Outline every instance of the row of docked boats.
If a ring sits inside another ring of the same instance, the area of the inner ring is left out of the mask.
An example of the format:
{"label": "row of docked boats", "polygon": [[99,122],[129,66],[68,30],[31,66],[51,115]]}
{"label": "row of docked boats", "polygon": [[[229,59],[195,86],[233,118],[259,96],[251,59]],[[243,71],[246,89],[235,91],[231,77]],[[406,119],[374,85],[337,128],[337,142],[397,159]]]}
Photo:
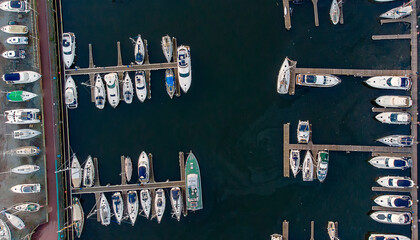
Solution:
{"label": "row of docked boats", "polygon": [[[23,220],[15,214],[21,213],[25,213],[24,214],[37,212],[42,206],[41,207],[38,203],[30,202],[25,202],[13,206],[8,209],[2,210],[2,214],[6,217],[8,222],[15,228],[18,230],[22,230],[25,228],[25,224]],[[0,239],[4,240],[8,239],[12,239],[10,230],[6,223],[2,220],[0,218]],[[9,213],[10,209],[14,211],[14,213]]]}
{"label": "row of docked boats", "polygon": [[300,150],[293,150],[293,148],[290,152],[290,167],[292,171],[294,177],[296,177],[300,170],[302,170],[302,181],[313,181],[315,173],[317,178],[321,183],[325,181],[328,172],[329,160],[329,153],[326,151],[319,151],[315,161],[310,150],[306,151],[304,159],[302,166],[300,166]]}

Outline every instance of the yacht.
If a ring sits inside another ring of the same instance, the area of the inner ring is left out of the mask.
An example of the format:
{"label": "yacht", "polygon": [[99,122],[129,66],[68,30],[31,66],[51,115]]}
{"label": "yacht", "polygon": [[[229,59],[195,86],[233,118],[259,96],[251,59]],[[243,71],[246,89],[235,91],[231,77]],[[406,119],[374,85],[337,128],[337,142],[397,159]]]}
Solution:
{"label": "yacht", "polygon": [[133,167],[132,166],[132,161],[130,157],[125,157],[125,173],[127,181],[128,183],[131,180]]}
{"label": "yacht", "polygon": [[25,212],[29,213],[34,212],[40,211],[38,210],[42,207],[37,203],[27,202],[28,203],[23,203],[13,206],[12,210],[13,209],[18,212]]}
{"label": "yacht", "polygon": [[164,54],[167,61],[167,62],[171,62],[173,53],[173,44],[171,39],[170,36],[167,35],[162,37],[161,46],[162,44],[162,50]]}
{"label": "yacht", "polygon": [[23,194],[30,193],[39,193],[41,189],[41,185],[38,183],[34,183],[36,184],[22,184],[16,185],[10,188],[11,190],[12,191],[16,193],[25,193]]}
{"label": "yacht", "polygon": [[321,183],[325,181],[328,171],[329,157],[329,153],[325,151],[319,151],[317,155],[317,175],[318,179]]}
{"label": "yacht", "polygon": [[36,81],[41,78],[41,75],[39,73],[32,71],[18,71],[20,72],[7,73],[2,76],[3,80],[8,84],[22,84],[31,83]]}
{"label": "yacht", "polygon": [[140,191],[140,201],[142,209],[142,213],[143,212],[145,217],[148,218],[149,218],[150,213],[151,209],[151,203],[152,199],[151,198],[150,192],[148,189],[144,189]]}
{"label": "yacht", "polygon": [[370,217],[374,220],[381,223],[389,224],[408,225],[410,224],[412,219],[411,217],[411,213],[409,212],[403,212],[383,211],[375,211],[370,214]]}
{"label": "yacht", "polygon": [[165,72],[165,80],[166,90],[171,99],[173,98],[175,91],[175,80],[174,75],[172,69],[167,69]]}
{"label": "yacht", "polygon": [[369,160],[369,163],[373,166],[377,168],[384,169],[399,169],[403,170],[412,167],[412,160],[409,158],[396,157],[388,156],[377,156]]}
{"label": "yacht", "polygon": [[279,234],[275,233],[277,234],[274,234],[270,235],[271,239],[272,240],[283,240],[283,236]]}
{"label": "yacht", "polygon": [[410,196],[402,195],[381,195],[374,199],[374,202],[380,206],[390,208],[409,208],[411,207],[413,203]]}
{"label": "yacht", "polygon": [[11,154],[23,157],[28,156],[34,156],[39,154],[40,153],[40,149],[38,147],[32,146],[23,146],[25,147],[20,147],[10,150],[10,154]]}
{"label": "yacht", "polygon": [[99,208],[99,213],[102,225],[107,226],[110,224],[110,220],[111,216],[110,207],[108,202],[104,194],[105,193],[101,193],[100,203]]}
{"label": "yacht", "polygon": [[277,82],[277,92],[280,94],[287,94],[289,90],[290,78],[290,69],[289,62],[287,58],[285,58],[279,72]]}
{"label": "yacht", "polygon": [[26,13],[30,12],[30,9],[26,0],[25,1],[21,0],[11,0],[9,1],[4,1],[0,3],[0,9],[4,11],[11,12],[22,13]]}
{"label": "yacht", "polygon": [[128,73],[129,72],[126,72],[123,83],[123,94],[124,100],[127,104],[131,104],[133,99],[133,85],[130,77]]}
{"label": "yacht", "polygon": [[81,235],[83,230],[84,222],[84,214],[83,209],[80,203],[78,198],[74,197],[73,196],[72,203],[72,217],[73,227],[75,231],[75,234],[79,239]]}
{"label": "yacht", "polygon": [[0,239],[5,240],[9,240],[13,239],[11,237],[11,233],[9,228],[6,223],[2,220],[0,218]]}
{"label": "yacht", "polygon": [[178,222],[180,220],[183,208],[183,204],[182,195],[181,189],[178,187],[172,187],[170,191],[170,198],[172,209],[172,215],[176,215],[175,216]]}
{"label": "yacht", "polygon": [[95,106],[99,109],[103,109],[106,101],[105,96],[106,95],[105,88],[101,77],[98,73],[96,76],[95,86],[94,88]]}
{"label": "yacht", "polygon": [[309,121],[303,121],[299,120],[299,122],[297,130],[297,135],[298,143],[308,143],[310,138],[310,133],[311,133]]}
{"label": "yacht", "polygon": [[298,150],[291,150],[290,153],[290,157],[289,162],[290,160],[290,166],[293,174],[295,178],[299,171],[300,163],[300,151]]}
{"label": "yacht", "polygon": [[63,33],[62,40],[62,44],[63,58],[66,68],[70,68],[72,64],[73,66],[75,55],[75,51],[76,45],[75,38],[76,40],[74,33],[70,32],[68,33]]}
{"label": "yacht", "polygon": [[30,174],[39,171],[40,167],[36,165],[27,164],[25,165],[21,165],[17,167],[11,169],[10,172],[18,174]]}
{"label": "yacht", "polygon": [[2,53],[2,57],[6,59],[16,60],[20,59],[24,59],[26,58],[26,54],[25,50],[21,49],[19,50],[12,50],[6,51]]}
{"label": "yacht", "polygon": [[396,96],[387,95],[379,97],[378,97],[375,101],[377,105],[387,108],[385,107],[398,108],[406,108],[411,107],[412,103],[412,101],[411,97],[407,96]]}
{"label": "yacht", "polygon": [[296,83],[297,85],[315,87],[332,87],[337,85],[342,82],[341,81],[338,77],[331,75],[318,75],[302,74],[298,74],[296,79]]}
{"label": "yacht", "polygon": [[336,224],[332,221],[328,221],[327,228],[328,233],[329,237],[330,240],[334,240],[338,239],[337,235],[338,235],[336,227]]}
{"label": "yacht", "polygon": [[410,1],[401,6],[394,8],[380,15],[381,18],[393,19],[397,19],[402,18],[409,16],[412,13],[413,9]]}
{"label": "yacht", "polygon": [[23,25],[7,25],[2,27],[1,26],[0,30],[6,33],[13,34],[27,34],[28,32],[28,27]]}
{"label": "yacht", "polygon": [[135,60],[136,64],[140,64],[139,65],[143,64],[145,56],[145,47],[142,39],[140,34],[139,34],[135,43],[134,50]]}
{"label": "yacht", "polygon": [[6,43],[13,45],[27,45],[28,43],[28,37],[18,36],[14,36],[16,37],[10,37],[6,39]]}
{"label": "yacht", "polygon": [[82,169],[80,164],[76,156],[77,155],[73,155],[71,165],[70,171],[71,175],[71,180],[73,188],[80,188],[83,177],[82,179]]}
{"label": "yacht", "polygon": [[30,100],[38,96],[37,94],[30,92],[19,90],[15,91],[12,91],[7,93],[6,97],[8,101],[13,102],[22,102]]}
{"label": "yacht", "polygon": [[141,102],[144,102],[146,98],[147,94],[146,82],[145,73],[144,71],[136,71],[135,76],[135,82],[136,94],[138,98]]}
{"label": "yacht", "polygon": [[187,158],[185,166],[186,186],[186,209],[193,211],[199,210],[203,208],[202,192],[201,185],[201,175],[199,165],[197,160],[194,154],[190,151]]}
{"label": "yacht", "polygon": [[157,189],[154,203],[154,208],[156,212],[156,216],[158,223],[160,223],[164,213],[165,209],[166,198],[165,197],[165,193],[163,189]]}
{"label": "yacht", "polygon": [[138,162],[138,172],[139,180],[141,184],[148,183],[149,181],[149,159],[147,155],[143,150],[139,157]]}
{"label": "yacht", "polygon": [[338,24],[340,17],[340,11],[337,0],[333,0],[330,9],[330,18],[333,24],[336,25]]}
{"label": "yacht", "polygon": [[190,48],[191,47],[182,45],[177,49],[178,59],[177,61],[178,65],[178,77],[180,86],[184,93],[187,93],[191,85],[191,71],[192,73],[191,64]]}
{"label": "yacht", "polygon": [[411,88],[412,82],[410,78],[409,77],[399,76],[378,76],[370,78],[364,82],[371,87],[382,89],[404,90],[408,90]]}
{"label": "yacht", "polygon": [[127,209],[128,213],[132,226],[135,224],[139,209],[139,202],[138,198],[137,191],[129,191],[127,197]]}
{"label": "yacht", "polygon": [[40,109],[15,109],[13,110],[8,110],[4,112],[4,116],[6,119],[6,123],[11,124],[29,124],[40,123],[40,120],[38,114],[40,113]]}
{"label": "yacht", "polygon": [[115,192],[112,196],[112,203],[114,215],[116,219],[118,224],[120,225],[123,217],[124,206],[122,196],[120,192]]}
{"label": "yacht", "polygon": [[375,116],[375,118],[379,121],[383,123],[390,124],[397,124],[401,125],[402,124],[406,124],[404,125],[410,124],[411,120],[411,116],[410,113],[406,112],[384,112]]}
{"label": "yacht", "polygon": [[313,181],[313,175],[314,167],[313,158],[311,152],[308,150],[305,155],[305,156],[302,169],[302,173],[303,181]]}
{"label": "yacht", "polygon": [[93,158],[89,155],[87,159],[86,163],[84,167],[83,176],[83,185],[86,187],[92,187],[94,183],[95,174],[95,170],[94,165],[92,159]]}
{"label": "yacht", "polygon": [[405,135],[391,135],[376,140],[384,144],[395,147],[408,147],[413,145],[413,140],[415,139],[411,136]]}
{"label": "yacht", "polygon": [[390,188],[410,188],[414,186],[414,182],[409,177],[393,176],[384,176],[386,177],[381,177],[376,180],[377,183],[383,187]]}
{"label": "yacht", "polygon": [[41,133],[42,132],[31,129],[21,129],[13,131],[12,136],[13,134],[14,139],[30,139],[37,136],[41,134]]}
{"label": "yacht", "polygon": [[77,108],[78,104],[77,94],[77,90],[75,82],[71,76],[68,76],[65,83],[65,102],[67,106],[69,109],[73,109]]}
{"label": "yacht", "polygon": [[114,108],[115,108],[118,106],[120,99],[119,80],[117,74],[118,73],[109,73],[104,76],[104,79],[106,84],[108,101],[110,105]]}
{"label": "yacht", "polygon": [[3,212],[7,218],[10,224],[11,223],[16,229],[21,230],[25,228],[25,225],[22,219],[12,214],[5,212]]}
{"label": "yacht", "polygon": [[[368,240],[409,240],[411,239],[407,237],[402,235],[388,234],[370,234]],[[379,0],[375,0],[377,1]]]}

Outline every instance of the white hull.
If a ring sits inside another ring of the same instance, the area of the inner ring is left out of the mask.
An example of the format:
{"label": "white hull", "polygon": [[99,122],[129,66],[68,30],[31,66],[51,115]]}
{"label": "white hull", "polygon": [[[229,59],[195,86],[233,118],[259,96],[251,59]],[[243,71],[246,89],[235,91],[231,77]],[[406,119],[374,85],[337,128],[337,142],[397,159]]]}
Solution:
{"label": "white hull", "polygon": [[135,82],[136,94],[140,102],[144,102],[147,96],[147,90],[146,85],[145,72],[143,71],[137,71],[135,75]]}
{"label": "white hull", "polygon": [[337,235],[336,224],[334,222],[330,221],[328,223],[327,230],[330,240],[334,240],[338,239]]}
{"label": "white hull", "polygon": [[109,73],[104,76],[104,79],[106,84],[108,101],[110,105],[114,108],[115,108],[118,106],[120,99],[119,83],[118,76],[116,73]]}
{"label": "white hull", "polygon": [[277,92],[280,94],[287,94],[289,90],[290,78],[290,68],[289,63],[287,58],[285,58],[279,72],[277,82]]}
{"label": "white hull", "polygon": [[171,38],[167,35],[162,37],[161,46],[162,44],[162,50],[164,54],[167,61],[167,62],[171,62],[173,53],[173,46]]}
{"label": "white hull", "polygon": [[413,138],[412,136],[404,135],[391,135],[376,140],[384,144],[395,147],[408,147],[413,145]]}
{"label": "white hull", "polygon": [[402,235],[386,234],[371,234],[368,239],[369,240],[409,240],[411,239],[407,237]]}
{"label": "white hull", "polygon": [[114,215],[116,219],[118,224],[121,224],[122,219],[123,215],[124,206],[122,197],[120,192],[117,192],[112,195],[112,203]]}
{"label": "white hull", "polygon": [[25,193],[23,194],[30,193],[39,193],[41,189],[41,188],[40,184],[36,183],[37,184],[22,184],[16,185],[12,187],[11,186],[11,191],[15,192],[16,193]]}
{"label": "white hull", "polygon": [[388,224],[407,225],[411,223],[411,213],[407,212],[402,212],[382,211],[377,211],[370,214],[370,217],[374,220],[378,222]]}
{"label": "white hull", "polygon": [[149,173],[150,169],[149,164],[149,159],[147,155],[143,150],[139,157],[138,162],[138,171],[139,181],[144,184],[149,182]]}
{"label": "white hull", "polygon": [[92,187],[94,183],[95,171],[93,162],[91,156],[88,156],[88,158],[85,165],[83,173],[83,185],[86,187]]}
{"label": "white hull", "polygon": [[8,25],[1,27],[0,30],[6,33],[11,34],[27,34],[28,32],[28,28],[26,26],[22,25]]}
{"label": "white hull", "polygon": [[11,240],[11,233],[9,227],[7,225],[4,221],[0,219],[0,234],[1,240]]}
{"label": "white hull", "polygon": [[380,122],[388,124],[399,124],[397,125],[406,124],[404,125],[410,124],[411,120],[411,116],[410,113],[406,112],[384,112],[375,116],[376,119]]}
{"label": "white hull", "polygon": [[6,212],[5,213],[5,214],[8,220],[16,229],[21,230],[25,228],[25,224],[24,224],[23,220],[16,216],[12,214],[10,214]]}
{"label": "white hull", "polygon": [[[34,93],[26,91],[12,91],[7,93],[7,97],[8,101],[13,102],[22,102],[30,100],[33,98],[37,97],[38,95]],[[21,100],[16,98],[16,94],[17,95],[20,93]],[[10,96],[13,95],[15,96]]]}
{"label": "white hull", "polygon": [[10,12],[21,13],[26,13],[30,12],[30,9],[28,7],[28,2],[25,0],[26,1],[21,0],[23,1],[4,1],[1,3],[0,4],[0,9],[4,11]]}
{"label": "white hull", "polygon": [[17,109],[13,110],[9,110],[4,112],[4,116],[7,120],[6,123],[11,124],[29,124],[40,123],[40,119],[38,119],[38,115],[40,111],[39,109]]}
{"label": "white hull", "polygon": [[20,72],[15,72],[7,74],[4,74],[2,78],[8,84],[23,84],[35,82],[41,78],[41,76],[39,73],[32,71],[18,71]]}
{"label": "white hull", "polygon": [[25,147],[21,147],[14,149],[10,150],[10,153],[13,155],[24,157],[25,156],[34,156],[39,154],[40,153],[40,149],[38,147],[32,146],[23,146]]}
{"label": "white hull", "polygon": [[414,182],[408,177],[392,176],[384,176],[386,177],[382,177],[378,178],[376,182],[383,187],[390,188],[410,188],[414,186]]}
{"label": "white hull", "polygon": [[341,80],[337,77],[333,75],[320,75],[302,74],[298,74],[296,78],[296,84],[301,86],[316,87],[326,88],[329,87],[333,87],[341,83]]}
{"label": "white hull", "polygon": [[404,5],[392,9],[380,15],[381,18],[393,19],[397,19],[406,17],[410,15],[412,13],[413,9],[411,5],[404,4]]}
{"label": "white hull", "polygon": [[408,168],[412,166],[412,162],[411,159],[405,159],[400,157],[384,156],[377,156],[368,161],[371,165],[377,168],[384,169],[398,169],[402,170]]}
{"label": "white hull", "polygon": [[411,79],[407,77],[401,76],[377,76],[375,77],[370,78],[364,82],[366,83],[366,84],[374,88],[382,89],[399,90],[409,90],[411,87]]}
{"label": "white hull", "polygon": [[10,37],[6,39],[6,43],[13,45],[27,45],[28,43],[28,37]]}
{"label": "white hull", "polygon": [[313,158],[311,152],[308,150],[305,155],[305,156],[302,169],[302,175],[303,181],[313,181],[313,177],[314,167]]}
{"label": "white hull", "polygon": [[380,206],[390,208],[408,208],[412,206],[412,201],[410,197],[405,195],[381,195],[383,196],[378,196],[378,197],[374,199],[374,202]]}
{"label": "white hull", "polygon": [[307,143],[309,142],[310,134],[310,126],[309,121],[300,121],[299,119],[299,122],[297,130],[297,135],[298,143]]}
{"label": "white hull", "polygon": [[165,210],[165,206],[166,202],[165,193],[163,189],[158,189],[156,192],[155,200],[154,202],[154,206],[158,223],[160,223],[163,216]]}
{"label": "white hull", "polygon": [[283,236],[279,234],[273,234],[269,236],[271,237],[271,240],[283,240]]}
{"label": "white hull", "polygon": [[125,160],[125,173],[127,181],[128,183],[131,180],[133,168],[132,165],[132,161],[130,157],[126,157]]}
{"label": "white hull", "polygon": [[139,65],[143,64],[145,56],[145,47],[142,39],[140,34],[139,34],[136,41],[134,48],[134,52],[135,60],[136,64],[140,64]]}
{"label": "white hull", "polygon": [[83,230],[84,222],[84,214],[83,209],[78,198],[74,197],[73,196],[72,203],[72,220],[73,228],[75,232],[75,236],[79,238],[80,238],[81,235]]}
{"label": "white hull", "polygon": [[14,130],[12,136],[13,134],[14,139],[19,139],[23,140],[26,139],[30,139],[37,136],[41,134],[41,132],[31,129],[20,129],[18,130]]}
{"label": "white hull", "polygon": [[383,107],[398,108],[406,108],[411,107],[412,103],[412,101],[411,97],[407,96],[395,96],[385,95],[387,96],[382,96],[375,99],[376,104]]}
{"label": "white hull", "polygon": [[177,49],[177,53],[178,59],[177,58],[178,70],[178,77],[181,89],[182,89],[184,93],[187,93],[191,85],[191,71],[192,73],[191,62],[190,50],[189,46],[186,46],[182,45]]}
{"label": "white hull", "polygon": [[25,203],[19,204],[14,206],[13,209],[19,212],[37,212],[42,207],[37,203],[27,202],[29,203]]}
{"label": "white hull", "polygon": [[176,188],[171,188],[170,193],[170,198],[172,209],[172,215],[175,215],[177,221],[180,221],[181,216],[183,207],[182,194],[181,189],[178,187],[174,187]]}
{"label": "white hull", "polygon": [[102,225],[107,226],[110,224],[110,214],[111,216],[110,208],[109,204],[104,194],[102,193],[101,195],[99,207],[99,213]]}
{"label": "white hull", "polygon": [[2,53],[2,57],[6,59],[16,60],[21,59],[25,59],[26,57],[25,50],[10,50]]}
{"label": "white hull", "polygon": [[143,212],[146,218],[149,218],[150,214],[151,206],[151,201],[152,203],[150,192],[149,190],[141,190],[140,194],[140,198],[141,206],[143,210]]}
{"label": "white hull", "polygon": [[300,151],[298,150],[291,150],[290,153],[290,166],[293,174],[295,178],[299,171],[300,161]]}
{"label": "white hull", "polygon": [[83,177],[82,179],[82,169],[76,155],[73,155],[72,160],[70,171],[71,175],[72,184],[74,188],[80,188]]}
{"label": "white hull", "polygon": [[124,100],[127,104],[131,104],[133,100],[133,85],[130,77],[128,73],[128,71],[125,75],[125,76],[123,84],[123,94]]}
{"label": "white hull", "polygon": [[68,76],[65,83],[65,102],[67,106],[69,109],[73,109],[77,108],[78,104],[78,99],[77,88],[75,82],[71,76]]}
{"label": "white hull", "polygon": [[105,105],[106,101],[105,95],[106,95],[104,84],[100,75],[98,74],[96,77],[95,87],[94,88],[95,106],[99,109],[103,109]]}
{"label": "white hull", "polygon": [[138,196],[136,191],[129,191],[127,197],[127,209],[132,226],[135,224],[139,209],[139,203]]}
{"label": "white hull", "polygon": [[10,170],[12,173],[21,174],[30,174],[39,171],[40,167],[36,165],[31,165],[27,164],[29,165],[23,165],[13,168]]}
{"label": "white hull", "polygon": [[340,16],[340,12],[339,7],[338,5],[337,0],[333,0],[330,8],[330,18],[333,24],[336,25],[338,24]]}
{"label": "white hull", "polygon": [[70,68],[72,64],[73,66],[75,56],[76,42],[75,43],[76,39],[74,33],[68,32],[70,33],[63,33],[62,39],[63,39],[62,49],[63,53],[63,58],[66,68]]}

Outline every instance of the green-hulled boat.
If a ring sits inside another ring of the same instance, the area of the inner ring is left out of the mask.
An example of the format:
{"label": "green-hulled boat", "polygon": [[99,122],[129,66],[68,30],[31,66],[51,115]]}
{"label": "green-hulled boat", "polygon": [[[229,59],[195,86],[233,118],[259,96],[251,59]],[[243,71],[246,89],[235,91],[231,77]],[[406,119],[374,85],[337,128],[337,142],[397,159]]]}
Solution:
{"label": "green-hulled boat", "polygon": [[72,222],[75,232],[75,234],[79,239],[81,235],[83,230],[84,222],[84,214],[83,209],[80,203],[78,198],[74,197],[73,196],[72,205],[72,216],[73,224]]}
{"label": "green-hulled boat", "polygon": [[8,101],[15,102],[20,102],[27,101],[37,96],[38,95],[30,92],[24,91],[12,91],[7,93],[7,97]]}
{"label": "green-hulled boat", "polygon": [[186,196],[186,202],[187,210],[193,210],[191,211],[199,210],[203,208],[202,194],[201,185],[201,180],[200,171],[197,159],[191,151],[187,158],[185,169],[186,181],[186,189],[187,187]]}

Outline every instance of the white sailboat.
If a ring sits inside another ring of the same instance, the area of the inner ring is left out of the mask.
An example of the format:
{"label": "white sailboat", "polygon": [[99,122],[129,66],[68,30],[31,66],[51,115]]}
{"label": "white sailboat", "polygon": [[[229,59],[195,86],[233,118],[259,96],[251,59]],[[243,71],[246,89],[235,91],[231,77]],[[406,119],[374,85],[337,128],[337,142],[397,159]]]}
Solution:
{"label": "white sailboat", "polygon": [[290,69],[289,62],[287,58],[285,58],[279,72],[277,82],[277,92],[280,94],[287,94],[289,90],[290,78]]}
{"label": "white sailboat", "polygon": [[300,163],[300,151],[298,150],[291,150],[290,153],[290,166],[293,174],[295,178],[299,171]]}
{"label": "white sailboat", "polygon": [[125,171],[127,182],[129,182],[131,180],[133,168],[132,165],[132,161],[130,157],[125,157]]}
{"label": "white sailboat", "polygon": [[140,200],[141,206],[143,210],[143,212],[146,218],[149,218],[151,209],[151,203],[152,199],[151,198],[150,191],[146,189],[140,191]]}
{"label": "white sailboat", "polygon": [[33,108],[34,109],[20,109],[8,110],[4,112],[4,116],[7,120],[6,123],[11,124],[29,124],[40,123],[39,115],[40,111],[41,110],[37,109]]}
{"label": "white sailboat", "polygon": [[333,24],[336,25],[338,24],[340,16],[340,11],[337,0],[333,0],[330,9],[330,18]]}
{"label": "white sailboat", "polygon": [[411,120],[411,116],[410,113],[406,112],[384,112],[375,116],[376,119],[380,122],[388,124],[399,124],[397,125],[406,124],[404,125],[410,124]]}
{"label": "white sailboat", "polygon": [[3,240],[11,240],[11,233],[9,228],[6,223],[2,220],[0,218],[0,239]]}
{"label": "white sailboat", "polygon": [[167,61],[167,62],[171,62],[173,53],[173,44],[171,39],[170,36],[167,35],[162,37],[161,46],[162,44],[162,50],[164,54]]}
{"label": "white sailboat", "polygon": [[183,207],[182,193],[180,188],[178,187],[172,187],[170,191],[170,198],[172,209],[172,215],[175,215],[177,221],[180,221],[181,216]]}
{"label": "white sailboat", "polygon": [[413,11],[413,9],[410,0],[410,2],[405,3],[401,6],[394,8],[380,15],[381,18],[394,19],[398,19],[406,17],[410,15]]}
{"label": "white sailboat", "polygon": [[128,72],[126,72],[123,83],[123,94],[124,100],[127,104],[131,104],[133,100],[133,85],[130,77]]}
{"label": "white sailboat", "polygon": [[333,221],[328,221],[327,228],[327,230],[330,240],[338,240],[337,234],[336,225]]}
{"label": "white sailboat", "polygon": [[180,86],[184,93],[187,93],[191,85],[191,79],[192,81],[191,74],[192,71],[191,64],[190,48],[191,47],[182,45],[177,49],[178,61],[177,59],[178,67],[178,77]]}
{"label": "white sailboat", "polygon": [[95,85],[94,89],[95,105],[98,109],[103,109],[105,105],[106,100],[105,97],[106,94],[104,85],[101,77],[100,74],[97,74],[96,77]]}
{"label": "white sailboat", "polygon": [[283,240],[283,236],[279,234],[275,233],[275,234],[270,235],[271,240]]}
{"label": "white sailboat", "polygon": [[22,184],[16,185],[10,188],[11,190],[12,191],[16,193],[24,193],[22,194],[31,193],[39,193],[41,189],[41,185],[38,183],[35,183],[31,184]]}
{"label": "white sailboat", "polygon": [[40,167],[36,165],[26,164],[27,165],[22,165],[11,169],[10,172],[18,174],[30,174],[39,171]]}
{"label": "white sailboat", "polygon": [[303,181],[313,181],[314,166],[313,159],[311,152],[308,150],[305,155],[302,170],[302,175]]}
{"label": "white sailboat", "polygon": [[5,212],[4,213],[6,216],[8,220],[16,229],[21,230],[25,228],[25,225],[22,219],[12,214]]}
{"label": "white sailboat", "polygon": [[160,223],[163,216],[165,210],[165,206],[166,202],[165,193],[163,189],[158,189],[157,191],[156,189],[156,194],[154,203],[155,213],[156,211],[156,216],[158,223]]}
{"label": "white sailboat", "polygon": [[69,109],[73,109],[77,108],[78,104],[77,89],[75,82],[71,76],[68,76],[65,83],[65,102],[67,106]]}
{"label": "white sailboat", "polygon": [[33,71],[19,71],[17,72],[7,73],[2,76],[2,79],[8,84],[23,84],[35,82],[41,78],[41,74],[38,73]]}
{"label": "white sailboat", "polygon": [[75,33],[69,32],[67,33],[63,33],[62,40],[62,44],[63,58],[66,68],[70,68],[73,63],[74,63],[76,44],[76,38],[74,34]]}
{"label": "white sailboat", "polygon": [[135,60],[136,64],[140,64],[139,65],[143,64],[145,57],[145,47],[142,39],[140,34],[139,34],[135,43],[134,50]]}
{"label": "white sailboat", "polygon": [[122,219],[123,215],[124,206],[122,196],[120,192],[117,192],[112,195],[112,203],[114,215],[116,219],[118,224],[121,224]]}
{"label": "white sailboat", "polygon": [[101,193],[100,203],[99,208],[99,213],[102,225],[107,226],[110,224],[110,214],[111,216],[110,208],[109,204],[104,194],[105,193]]}
{"label": "white sailboat", "polygon": [[308,143],[310,138],[310,135],[311,131],[309,121],[303,121],[299,120],[297,131],[297,135],[298,143]]}
{"label": "white sailboat", "polygon": [[139,203],[137,191],[129,191],[127,197],[127,209],[128,213],[132,226],[135,224],[139,209]]}
{"label": "white sailboat", "polygon": [[70,169],[72,186],[75,188],[79,188],[81,186],[82,178],[82,169],[80,164],[76,156],[77,155],[73,155]]}
{"label": "white sailboat", "polygon": [[81,235],[83,230],[84,222],[84,214],[83,209],[78,198],[74,197],[73,196],[72,203],[72,221],[73,227],[75,231],[75,234],[79,239]]}
{"label": "white sailboat", "polygon": [[9,151],[10,154],[23,157],[26,156],[34,156],[39,154],[40,153],[40,149],[38,147],[32,146],[23,146],[25,147],[21,147],[13,149]]}
{"label": "white sailboat", "polygon": [[13,134],[14,139],[22,139],[22,140],[26,139],[30,139],[37,136],[41,134],[41,132],[36,130],[30,129],[21,129],[13,131],[12,136]]}
{"label": "white sailboat", "polygon": [[146,98],[147,94],[146,83],[145,72],[143,71],[136,71],[135,76],[135,82],[136,94],[140,102],[144,102]]}
{"label": "white sailboat", "polygon": [[115,108],[118,106],[120,99],[119,81],[117,73],[109,73],[104,76],[104,79],[106,84],[108,101],[110,105],[114,108]]}
{"label": "white sailboat", "polygon": [[94,165],[91,156],[88,156],[86,163],[84,167],[83,178],[83,185],[86,187],[92,187],[94,183],[95,171]]}
{"label": "white sailboat", "polygon": [[143,150],[139,157],[138,162],[138,175],[140,183],[145,184],[143,183],[148,183],[149,181],[149,159],[147,155]]}

